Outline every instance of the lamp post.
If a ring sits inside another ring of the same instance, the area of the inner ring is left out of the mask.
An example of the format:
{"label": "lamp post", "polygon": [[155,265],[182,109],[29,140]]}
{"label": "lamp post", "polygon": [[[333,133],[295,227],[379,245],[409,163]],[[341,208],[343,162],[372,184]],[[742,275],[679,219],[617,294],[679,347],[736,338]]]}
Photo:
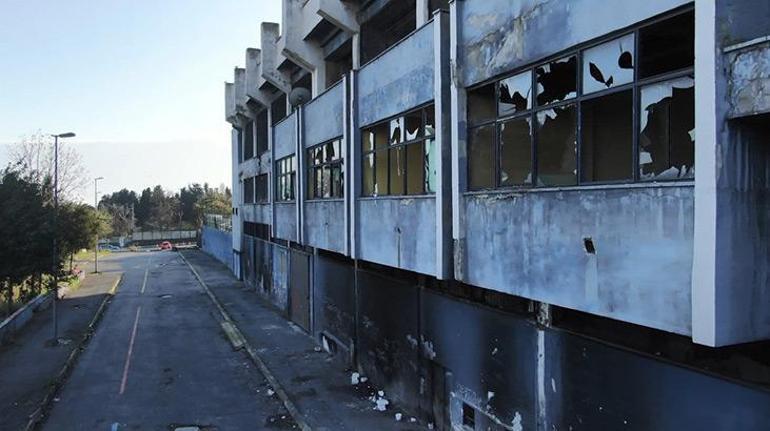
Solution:
{"label": "lamp post", "polygon": [[53,272],[54,296],[52,305],[53,323],[53,335],[52,344],[59,345],[58,330],[57,308],[58,296],[58,291],[59,261],[57,244],[58,228],[58,138],[65,138],[76,137],[75,133],[68,132],[50,136],[55,138],[54,147],[54,194],[53,245]]}
{"label": "lamp post", "polygon": [[[94,207],[96,214],[98,220],[98,195],[97,184],[99,180],[103,180],[105,177],[98,177],[94,179],[94,200],[95,204]],[[98,230],[95,235],[94,268],[94,273],[97,274],[98,272]]]}

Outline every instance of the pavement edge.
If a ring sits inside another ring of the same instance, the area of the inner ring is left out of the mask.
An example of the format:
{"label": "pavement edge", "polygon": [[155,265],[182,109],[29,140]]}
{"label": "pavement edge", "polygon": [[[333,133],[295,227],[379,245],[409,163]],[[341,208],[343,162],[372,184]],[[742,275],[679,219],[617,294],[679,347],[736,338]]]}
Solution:
{"label": "pavement edge", "polygon": [[195,269],[184,256],[180,250],[179,255],[191,271],[200,285],[201,285],[220,313],[223,319],[232,329],[236,338],[243,343],[243,348],[251,360],[265,377],[275,392],[281,400],[288,412],[302,431],[312,431],[312,429],[307,423],[276,377],[272,373],[258,354],[256,349],[248,342],[234,321],[218,299],[203,280]]}
{"label": "pavement edge", "polygon": [[71,351],[61,370],[49,385],[49,388],[36,410],[29,415],[29,420],[23,431],[32,431],[37,429],[44,421],[46,414],[50,408],[55,398],[55,396],[62,387],[73,368],[80,354],[87,346],[95,331],[96,327],[104,313],[110,301],[114,296],[119,286],[123,280],[124,275],[122,272],[100,304],[78,345]]}

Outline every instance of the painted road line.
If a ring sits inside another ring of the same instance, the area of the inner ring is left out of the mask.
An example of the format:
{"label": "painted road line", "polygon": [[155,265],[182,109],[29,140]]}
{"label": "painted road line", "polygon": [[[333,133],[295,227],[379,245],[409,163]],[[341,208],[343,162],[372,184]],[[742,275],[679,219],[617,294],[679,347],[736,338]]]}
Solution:
{"label": "painted road line", "polygon": [[144,294],[147,282],[149,269],[150,268],[151,256],[148,259],[147,264],[144,275],[143,283],[141,289],[140,294]]}
{"label": "painted road line", "polygon": [[133,348],[137,331],[139,319],[140,318],[141,306],[137,308],[135,320],[132,331],[126,358],[122,379],[120,388],[119,393],[121,395],[124,393],[127,382],[129,368],[133,350]]}

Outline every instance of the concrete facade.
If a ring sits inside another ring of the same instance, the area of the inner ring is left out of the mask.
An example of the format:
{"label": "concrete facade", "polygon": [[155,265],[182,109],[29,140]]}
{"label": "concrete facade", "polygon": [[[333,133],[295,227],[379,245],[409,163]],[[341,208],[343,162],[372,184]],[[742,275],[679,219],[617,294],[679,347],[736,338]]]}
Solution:
{"label": "concrete facade", "polygon": [[[555,356],[593,349],[603,361],[621,360],[625,371],[666,367],[649,358],[625,357],[598,341],[586,342],[551,329],[561,324],[570,331],[610,335],[616,328],[630,329],[633,349],[643,350],[649,333],[678,340],[686,351],[706,350],[705,357],[720,356],[718,347],[770,340],[770,257],[768,212],[770,115],[770,33],[757,17],[770,14],[766,1],[656,0],[632,2],[521,0],[386,1],[284,0],[283,24],[262,24],[262,48],[247,50],[245,69],[236,68],[233,83],[225,84],[225,117],[233,126],[233,248],[242,269],[236,271],[293,320],[350,357],[350,363],[444,428],[460,425],[471,408],[478,423],[513,430],[585,428],[575,418],[587,419],[595,429],[614,429],[629,418],[588,414],[577,387],[594,384],[576,370],[580,361],[561,361]],[[628,157],[634,164],[625,180],[584,182],[584,105],[625,92],[632,101]],[[660,104],[642,105],[643,93],[676,81],[657,104],[694,91],[694,100],[676,108],[693,114],[694,125],[686,130],[694,164],[668,167],[690,172],[671,178],[644,178],[648,154],[642,147],[643,133]],[[578,111],[564,164],[574,147],[575,166],[559,174],[575,177],[574,184],[548,185],[531,179],[547,172],[537,164],[549,155],[537,153],[547,134],[541,130],[558,109],[572,106]],[[502,186],[501,125],[512,119],[529,119],[532,159],[527,186]],[[692,20],[694,47],[681,46],[671,71],[646,59],[645,32],[676,19]],[[410,158],[398,159],[393,137],[408,127],[399,121],[418,110],[432,112],[431,136],[423,142],[422,174],[410,170]],[[628,65],[619,67],[633,70],[630,81],[615,83],[586,59],[590,51],[624,36],[635,40]],[[473,188],[471,130],[493,127],[493,187]],[[542,77],[559,67],[557,59],[575,57],[574,94],[565,93],[555,102],[541,101],[549,83]],[[525,72],[532,77],[522,113],[501,115],[502,80]],[[431,184],[421,193],[366,193],[365,183],[373,175],[384,175],[390,191],[402,170]],[[291,202],[275,201],[280,178],[275,162],[292,154],[296,159]],[[243,180],[268,173],[267,203],[244,203]],[[635,418],[630,429],[676,429],[683,419],[674,412],[659,421]],[[475,120],[484,113],[476,101],[484,88],[492,88],[493,118],[481,126]],[[366,146],[379,126],[388,130],[387,158]],[[339,172],[324,149],[322,162],[314,151],[339,138]],[[245,126],[266,112],[268,120],[263,131],[255,127],[253,142],[243,137]],[[490,299],[526,315],[526,319],[477,306]],[[311,197],[311,190],[337,185],[334,175],[342,176],[340,192]],[[242,156],[246,141],[266,150],[245,161]],[[293,293],[294,279],[310,278],[310,292]],[[493,358],[501,345],[514,346],[517,353]],[[480,353],[470,363],[454,356],[463,350]],[[309,269],[293,267],[291,262],[309,254]],[[594,93],[583,85],[592,78],[606,86]],[[247,225],[266,227],[258,237],[244,234]],[[289,100],[286,119],[273,118],[281,113],[283,100]],[[429,401],[420,380],[435,392]],[[364,160],[380,160],[390,172]],[[558,391],[561,384],[573,385],[568,394]],[[301,86],[312,99],[300,98]],[[687,48],[695,62],[686,64]],[[658,389],[675,396],[665,384]]]}

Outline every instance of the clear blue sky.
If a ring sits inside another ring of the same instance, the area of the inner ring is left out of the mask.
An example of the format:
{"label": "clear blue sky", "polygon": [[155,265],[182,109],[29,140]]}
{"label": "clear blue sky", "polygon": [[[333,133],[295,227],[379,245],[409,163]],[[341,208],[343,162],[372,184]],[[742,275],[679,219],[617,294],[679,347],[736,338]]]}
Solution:
{"label": "clear blue sky", "polygon": [[[232,81],[233,66],[243,66],[246,47],[259,47],[259,24],[263,21],[280,22],[281,0],[0,0],[0,165],[5,166],[8,157],[6,145],[38,130],[49,132],[75,131],[78,136],[70,141],[81,151],[90,176],[105,176],[99,190],[105,193],[123,188],[138,189],[158,184],[175,189],[191,182],[230,183],[230,128],[224,120],[224,81]],[[83,197],[93,196],[93,189],[83,191]]]}

